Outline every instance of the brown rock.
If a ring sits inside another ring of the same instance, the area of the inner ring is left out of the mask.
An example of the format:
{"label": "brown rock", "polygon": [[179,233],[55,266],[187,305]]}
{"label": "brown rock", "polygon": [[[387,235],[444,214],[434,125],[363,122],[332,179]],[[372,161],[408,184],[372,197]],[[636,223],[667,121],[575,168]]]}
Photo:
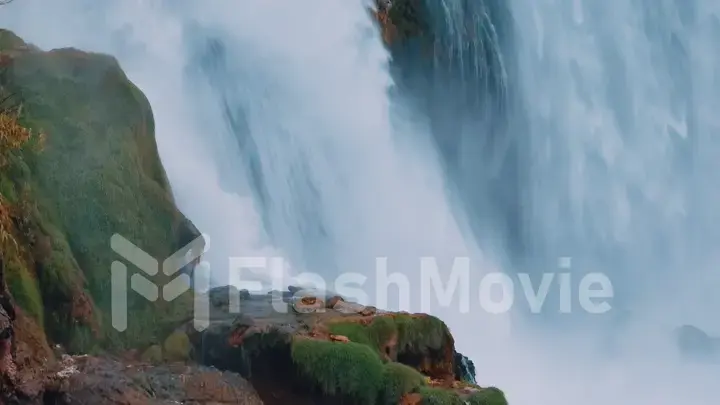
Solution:
{"label": "brown rock", "polygon": [[416,393],[408,393],[410,394],[406,394],[401,398],[400,403],[400,405],[420,405],[422,402],[422,397],[420,394]]}
{"label": "brown rock", "polygon": [[151,367],[139,365],[131,365],[104,358],[86,357],[74,357],[73,371],[61,389],[62,393],[66,398],[65,404],[70,405],[110,403],[132,405],[158,405],[172,403],[262,405],[263,403],[251,385],[237,374],[219,371],[202,367],[174,365]]}
{"label": "brown rock", "polygon": [[377,313],[377,309],[375,307],[371,306],[366,306],[368,307],[364,307],[360,312],[360,315],[363,316],[371,316],[376,314]]}
{"label": "brown rock", "polygon": [[346,343],[350,342],[350,339],[345,336],[339,335],[330,335],[330,339],[333,341],[339,342]]}
{"label": "brown rock", "polygon": [[342,296],[336,295],[329,298],[326,303],[326,308],[329,309],[333,309],[338,302],[344,302],[345,300],[341,297]]}

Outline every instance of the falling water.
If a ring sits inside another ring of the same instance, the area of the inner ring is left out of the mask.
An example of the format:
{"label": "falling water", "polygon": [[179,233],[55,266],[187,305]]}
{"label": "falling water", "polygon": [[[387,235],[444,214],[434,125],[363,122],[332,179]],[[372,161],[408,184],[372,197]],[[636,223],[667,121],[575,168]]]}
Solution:
{"label": "falling water", "polygon": [[[486,338],[498,325],[449,309],[432,309],[451,325],[461,349],[475,361],[479,383],[504,387],[512,404],[582,405],[639,403],[708,405],[718,398],[717,385],[709,385],[718,368],[686,364],[673,357],[669,331],[687,321],[712,330],[717,299],[710,295],[717,230],[717,188],[711,178],[718,161],[715,114],[720,100],[715,94],[719,8],[709,1],[635,0],[614,4],[596,1],[510,1],[506,10],[497,2],[436,1],[432,23],[449,28],[437,40],[449,52],[434,63],[435,84],[451,79],[451,91],[434,93],[449,103],[463,83],[467,93],[436,118],[413,102],[423,94],[406,92],[415,82],[398,80],[394,99],[388,56],[363,2],[326,0],[309,3],[291,0],[230,2],[152,1],[121,2],[70,0],[62,3],[18,0],[0,12],[0,23],[43,48],[70,46],[115,54],[129,75],[149,97],[156,115],[158,147],[180,206],[211,239],[209,258],[219,284],[225,280],[228,256],[282,255],[291,263],[291,274],[309,270],[330,277],[352,270],[372,277],[376,256],[388,256],[390,271],[417,276],[420,256],[435,256],[443,269],[457,256],[470,256],[478,265],[483,258],[466,229],[467,225],[495,258],[520,252],[530,258],[524,265],[544,264],[559,256],[572,256],[578,272],[603,271],[613,279],[619,304],[635,329],[602,320],[602,334],[585,318],[580,328],[560,329],[552,316],[544,328],[526,323],[509,339],[491,344]],[[460,23],[482,28],[483,40],[461,40]],[[451,210],[447,189],[458,189],[463,209]],[[498,158],[496,151],[509,151],[507,160]],[[390,308],[407,306],[390,301]]]}

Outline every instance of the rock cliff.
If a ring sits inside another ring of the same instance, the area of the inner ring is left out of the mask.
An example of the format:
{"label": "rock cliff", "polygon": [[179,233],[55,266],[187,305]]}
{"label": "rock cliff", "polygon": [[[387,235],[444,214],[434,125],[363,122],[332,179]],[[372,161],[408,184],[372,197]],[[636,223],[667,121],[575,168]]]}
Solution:
{"label": "rock cliff", "polygon": [[[26,43],[9,31],[0,30],[0,264],[0,292],[16,310],[12,356],[1,361],[13,367],[0,367],[0,404],[261,404],[450,404],[501,405],[506,403],[501,390],[476,385],[472,364],[455,350],[453,335],[443,321],[425,314],[390,313],[348,302],[340,296],[311,294],[293,287],[285,292],[260,296],[227,288],[211,291],[207,298],[211,305],[209,328],[197,332],[192,322],[192,293],[168,303],[150,302],[135,296],[128,304],[133,317],[126,331],[118,332],[111,326],[111,266],[118,254],[111,249],[111,238],[117,233],[154,257],[167,257],[200,235],[175,205],[157,149],[151,107],[141,91],[128,80],[114,57],[72,49],[42,50]],[[230,310],[230,295],[237,293],[241,303],[240,311]]]}

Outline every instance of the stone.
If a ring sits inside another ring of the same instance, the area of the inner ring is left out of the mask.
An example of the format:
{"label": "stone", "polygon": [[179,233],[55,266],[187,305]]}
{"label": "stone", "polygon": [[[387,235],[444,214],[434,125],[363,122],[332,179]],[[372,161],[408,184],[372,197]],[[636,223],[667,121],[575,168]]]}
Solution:
{"label": "stone", "polygon": [[356,303],[349,302],[345,301],[338,301],[333,307],[334,310],[342,313],[349,314],[361,314],[366,307],[363,305]]}
{"label": "stone", "polygon": [[330,335],[330,340],[338,342],[346,343],[350,342],[350,339],[348,337],[340,335]]}
{"label": "stone", "polygon": [[314,296],[307,296],[303,297],[293,297],[292,308],[298,313],[305,314],[310,313],[321,312],[325,310],[325,304],[324,300]]}
{"label": "stone", "polygon": [[365,307],[358,313],[362,316],[371,316],[376,314],[378,309],[372,306],[368,306],[366,307]]}
{"label": "stone", "polygon": [[326,302],[326,308],[329,309],[333,309],[338,302],[342,302],[346,301],[342,297],[338,295],[334,295],[329,298]]}

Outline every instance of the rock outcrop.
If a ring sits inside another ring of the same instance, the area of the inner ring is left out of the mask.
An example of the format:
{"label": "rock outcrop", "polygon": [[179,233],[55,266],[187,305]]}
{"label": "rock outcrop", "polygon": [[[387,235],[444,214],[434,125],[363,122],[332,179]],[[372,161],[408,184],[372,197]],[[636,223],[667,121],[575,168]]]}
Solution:
{"label": "rock outcrop", "polygon": [[[481,388],[468,379],[474,379],[474,369],[465,357],[456,353],[452,334],[442,321],[429,315],[387,312],[338,299],[334,307],[318,306],[312,310],[305,306],[299,311],[294,308],[298,302],[311,297],[307,293],[291,287],[287,292],[280,292],[281,301],[265,294],[247,296],[241,302],[240,312],[234,313],[225,303],[234,299],[218,300],[220,293],[239,293],[225,287],[208,293],[220,304],[211,308],[208,329],[198,332],[190,322],[182,330],[193,344],[192,360],[221,369],[235,371],[252,382],[265,404],[387,404],[410,403],[415,397],[423,403],[435,404],[441,398],[452,403],[503,404],[505,400],[501,391],[491,387]],[[326,293],[318,292],[316,302],[325,302]],[[497,402],[476,402],[485,397]],[[456,370],[464,370],[461,377]]]}
{"label": "rock outcrop", "polygon": [[127,78],[115,58],[71,49],[44,51],[26,43],[10,31],[0,30],[0,260],[3,264],[3,285],[8,287],[0,295],[8,298],[15,309],[12,379],[0,378],[0,403],[42,401],[43,393],[51,391],[54,370],[62,365],[51,345],[60,345],[71,353],[116,351],[157,341],[190,315],[191,293],[170,305],[154,304],[131,295],[128,310],[138,322],[129,323],[127,332],[119,333],[112,326],[110,315],[111,297],[111,265],[118,255],[111,248],[111,235],[118,233],[154,257],[166,257],[200,235],[176,207],[155,144],[152,112],[146,98]]}
{"label": "rock outcrop", "polygon": [[4,118],[29,131],[22,147],[7,153],[7,164],[0,168],[0,204],[9,215],[10,224],[4,233],[13,243],[4,245],[0,253],[6,265],[6,278],[16,304],[57,342],[78,353],[97,348],[143,344],[167,333],[166,327],[180,316],[163,311],[178,311],[179,305],[166,308],[146,302],[143,298],[130,296],[129,310],[134,318],[144,319],[142,329],[129,324],[130,330],[121,336],[112,328],[110,316],[111,292],[110,268],[119,255],[111,249],[111,238],[116,232],[154,257],[165,258],[200,235],[176,207],[156,148],[152,111],[142,92],[130,82],[114,58],[72,49],[40,50],[25,43],[11,32],[0,30],[0,100],[4,100]]}
{"label": "rock outcrop", "polygon": [[334,293],[295,288],[258,295],[228,287],[212,290],[206,297],[211,306],[206,330],[198,331],[192,319],[192,294],[185,294],[168,305],[130,298],[129,307],[133,319],[123,333],[113,329],[110,315],[111,283],[110,270],[119,253],[111,249],[111,239],[116,233],[154,257],[167,257],[200,235],[176,207],[158,155],[151,109],[143,94],[126,77],[115,58],[71,49],[44,51],[27,44],[12,33],[0,30],[0,181],[0,258],[8,291],[0,291],[15,309],[13,354],[8,361],[14,372],[0,371],[0,404],[243,404],[248,405],[327,404],[340,405],[443,404],[506,405],[501,390],[475,385],[467,360],[456,352],[453,336],[442,320],[425,314],[393,313],[351,302]]}

